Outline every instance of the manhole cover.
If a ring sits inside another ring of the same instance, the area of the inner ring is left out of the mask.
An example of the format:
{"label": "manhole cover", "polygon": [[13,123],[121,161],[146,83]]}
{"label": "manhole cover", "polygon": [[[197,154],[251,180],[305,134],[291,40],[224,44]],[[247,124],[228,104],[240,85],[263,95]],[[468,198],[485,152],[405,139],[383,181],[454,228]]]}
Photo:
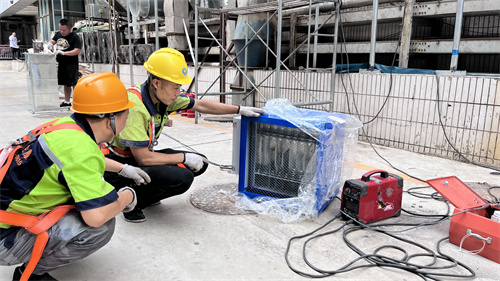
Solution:
{"label": "manhole cover", "polygon": [[204,211],[220,214],[229,215],[236,215],[253,214],[253,212],[240,209],[236,207],[232,197],[236,196],[237,188],[237,184],[221,184],[206,187],[198,189],[190,195],[190,201],[192,205]]}

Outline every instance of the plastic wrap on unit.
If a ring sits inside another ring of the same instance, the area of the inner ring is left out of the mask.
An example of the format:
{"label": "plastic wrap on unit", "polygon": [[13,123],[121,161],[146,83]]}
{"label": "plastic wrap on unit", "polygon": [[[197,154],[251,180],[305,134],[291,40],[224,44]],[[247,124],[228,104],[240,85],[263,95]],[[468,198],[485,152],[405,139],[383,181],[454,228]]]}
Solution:
{"label": "plastic wrap on unit", "polygon": [[[300,182],[298,196],[287,198],[273,198],[265,196],[250,198],[242,195],[235,199],[237,208],[253,211],[257,213],[274,217],[286,223],[297,222],[317,217],[319,207],[329,203],[338,193],[342,185],[351,175],[355,160],[358,135],[358,129],[362,127],[362,123],[356,117],[346,114],[300,109],[289,103],[287,99],[276,99],[268,101],[264,108],[266,115],[278,117],[289,122],[318,142],[315,153],[316,157],[310,160]],[[331,123],[327,129],[319,124]]]}

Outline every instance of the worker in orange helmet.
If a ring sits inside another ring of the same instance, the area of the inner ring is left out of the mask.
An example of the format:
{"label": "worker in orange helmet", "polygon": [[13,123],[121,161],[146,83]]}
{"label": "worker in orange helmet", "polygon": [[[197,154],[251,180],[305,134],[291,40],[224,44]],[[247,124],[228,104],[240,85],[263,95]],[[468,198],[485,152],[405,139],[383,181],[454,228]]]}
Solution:
{"label": "worker in orange helmet", "polygon": [[[170,113],[188,109],[207,114],[239,114],[251,117],[256,117],[265,112],[260,108],[231,105],[208,100],[200,100],[181,94],[181,86],[191,83],[192,79],[188,75],[188,68],[184,56],[179,51],[169,48],[163,48],[150,55],[144,66],[148,73],[148,79],[143,83],[129,89],[129,99],[138,104],[130,112],[126,127],[111,144],[110,149],[113,153],[108,154],[107,157],[123,163],[139,167],[148,173],[151,179],[150,183],[135,190],[138,195],[138,205],[132,212],[124,213],[125,220],[131,222],[142,222],[147,219],[141,209],[158,203],[162,199],[181,194],[189,189],[195,177],[202,174],[208,166],[205,156],[195,153],[170,149],[154,150],[156,144]],[[105,173],[105,179],[117,187],[130,185],[130,181],[111,173]]]}
{"label": "worker in orange helmet", "polygon": [[23,264],[14,270],[13,280],[56,280],[48,273],[69,263],[85,258],[107,244],[113,234],[115,225],[115,216],[121,212],[132,211],[135,207],[137,200],[134,190],[129,187],[123,187],[118,190],[102,178],[105,170],[117,172],[139,182],[148,183],[149,177],[140,169],[106,159],[96,143],[111,141],[125,126],[129,111],[136,104],[128,100],[126,88],[114,73],[96,73],[82,77],[75,86],[73,104],[71,108],[75,113],[70,116],[48,121],[30,133],[41,130],[37,135],[30,134],[16,141],[12,141],[8,148],[16,157],[1,165],[0,176],[0,265],[10,265]]}

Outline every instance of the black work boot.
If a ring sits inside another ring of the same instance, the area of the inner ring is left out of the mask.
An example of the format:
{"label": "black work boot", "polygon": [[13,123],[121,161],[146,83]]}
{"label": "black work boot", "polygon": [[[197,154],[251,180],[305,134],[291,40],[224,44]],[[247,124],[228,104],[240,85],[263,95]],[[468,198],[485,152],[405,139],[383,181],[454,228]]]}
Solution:
{"label": "black work boot", "polygon": [[135,209],[129,212],[125,213],[123,213],[125,221],[129,222],[138,223],[146,221],[146,217],[143,212],[140,208],[136,207]]}
{"label": "black work boot", "polygon": [[[39,275],[31,274],[31,275],[28,280],[30,281],[33,280],[55,281],[58,281],[48,273],[43,273],[45,274]],[[19,281],[21,278],[22,274],[27,266],[23,265],[22,266],[16,267],[13,276],[13,281]]]}

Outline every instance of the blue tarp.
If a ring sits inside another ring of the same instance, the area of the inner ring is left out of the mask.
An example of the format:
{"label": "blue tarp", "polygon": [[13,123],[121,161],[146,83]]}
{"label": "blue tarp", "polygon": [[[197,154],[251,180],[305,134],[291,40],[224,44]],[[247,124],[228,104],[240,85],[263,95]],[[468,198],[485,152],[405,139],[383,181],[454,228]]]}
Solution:
{"label": "blue tarp", "polygon": [[[360,69],[369,69],[369,63],[360,63],[362,64],[336,65],[336,73],[359,72]],[[392,73],[397,74],[435,74],[435,70],[419,69],[406,68],[398,67],[392,67]],[[379,70],[383,73],[391,73],[391,67],[386,65],[378,64],[374,64],[375,69]]]}
{"label": "blue tarp", "polygon": [[[337,64],[336,69],[336,73],[359,72],[360,69],[369,69],[369,63],[360,63],[356,64],[343,64],[341,65]],[[392,73],[397,74],[423,74],[434,75],[436,72],[436,70],[420,69],[410,68],[396,67],[392,67]],[[383,73],[391,73],[391,66],[388,66],[380,64],[374,64],[374,68],[379,70]],[[476,73],[466,73],[466,76],[481,76],[500,77],[500,74]]]}

